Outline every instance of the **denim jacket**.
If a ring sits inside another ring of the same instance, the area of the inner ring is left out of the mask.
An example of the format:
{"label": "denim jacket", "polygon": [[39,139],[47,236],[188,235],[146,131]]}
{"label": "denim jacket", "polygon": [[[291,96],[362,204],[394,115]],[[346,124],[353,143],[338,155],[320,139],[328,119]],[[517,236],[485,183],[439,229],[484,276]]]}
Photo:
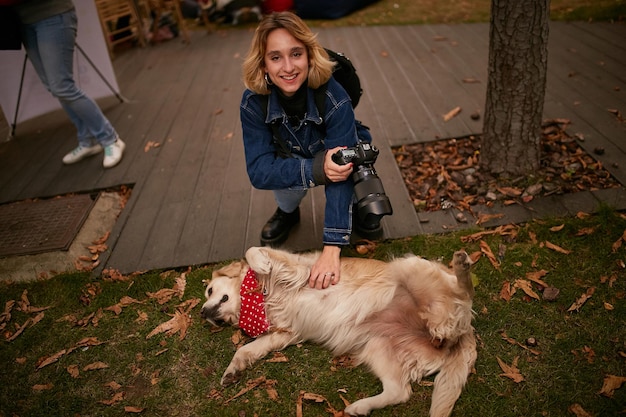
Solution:
{"label": "denim jacket", "polygon": [[[267,117],[261,107],[263,101],[259,95],[247,89],[243,94],[240,111],[247,169],[251,183],[255,188],[268,190],[287,189],[298,189],[303,190],[324,184],[326,199],[323,235],[323,244],[340,245],[349,245],[352,223],[353,183],[351,178],[342,182],[328,182],[323,172],[323,161],[326,150],[339,146],[353,147],[358,141],[371,142],[371,137],[368,130],[356,120],[349,96],[338,82],[331,78],[327,88],[324,115],[320,115],[316,106],[312,89],[308,89],[306,114],[298,127],[292,127],[285,112],[279,104],[276,90],[269,94]],[[273,140],[273,134],[270,126],[271,122],[278,122],[280,135],[287,143],[293,157],[282,158],[278,155]]]}

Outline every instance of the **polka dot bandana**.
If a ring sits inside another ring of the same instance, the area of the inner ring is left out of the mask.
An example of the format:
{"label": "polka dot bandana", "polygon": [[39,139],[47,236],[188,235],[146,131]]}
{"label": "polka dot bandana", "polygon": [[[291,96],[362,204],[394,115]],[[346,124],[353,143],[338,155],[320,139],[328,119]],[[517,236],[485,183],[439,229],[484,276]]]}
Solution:
{"label": "polka dot bandana", "polygon": [[240,317],[238,325],[245,333],[252,337],[256,337],[266,332],[269,328],[270,324],[266,317],[264,302],[264,297],[255,273],[252,269],[249,269],[243,281],[240,289],[241,303]]}

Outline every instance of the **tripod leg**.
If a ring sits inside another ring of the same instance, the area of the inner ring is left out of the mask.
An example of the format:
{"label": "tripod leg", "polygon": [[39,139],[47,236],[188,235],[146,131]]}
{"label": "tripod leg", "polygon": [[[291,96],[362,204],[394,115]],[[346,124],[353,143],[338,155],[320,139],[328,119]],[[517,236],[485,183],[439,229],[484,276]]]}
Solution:
{"label": "tripod leg", "polygon": [[89,57],[80,46],[77,42],[76,47],[85,58],[100,77],[114,94],[121,103],[130,101],[122,97],[120,93],[113,88],[113,87],[100,71]]}
{"label": "tripod leg", "polygon": [[22,92],[26,65],[28,56],[25,52],[24,59],[21,74],[16,106],[13,120],[7,141],[13,139],[15,136],[17,121],[19,111]]}

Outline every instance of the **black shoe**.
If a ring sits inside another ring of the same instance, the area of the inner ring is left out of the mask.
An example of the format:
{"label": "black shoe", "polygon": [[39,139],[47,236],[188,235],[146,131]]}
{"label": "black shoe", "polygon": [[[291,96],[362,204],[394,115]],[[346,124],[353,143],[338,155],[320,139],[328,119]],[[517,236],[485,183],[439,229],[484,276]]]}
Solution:
{"label": "black shoe", "polygon": [[299,207],[292,213],[286,213],[279,208],[275,212],[263,227],[261,234],[261,244],[264,246],[276,246],[284,242],[287,238],[292,227],[300,222],[300,212]]}

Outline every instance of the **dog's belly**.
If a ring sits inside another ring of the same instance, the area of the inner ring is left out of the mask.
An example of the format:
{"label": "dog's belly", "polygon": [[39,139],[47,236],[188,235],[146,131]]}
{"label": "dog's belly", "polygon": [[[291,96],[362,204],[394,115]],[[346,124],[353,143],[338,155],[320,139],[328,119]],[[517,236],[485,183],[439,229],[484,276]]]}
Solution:
{"label": "dog's belly", "polygon": [[272,326],[282,329],[287,329],[294,333],[300,341],[309,341],[322,345],[330,350],[335,354],[354,353],[362,348],[371,336],[371,329],[367,323],[369,318],[386,308],[393,295],[393,289],[390,285],[386,290],[379,287],[377,292],[364,288],[346,290],[338,285],[325,290],[309,289],[303,289],[296,295],[283,300],[281,304],[269,310],[269,318]]}

